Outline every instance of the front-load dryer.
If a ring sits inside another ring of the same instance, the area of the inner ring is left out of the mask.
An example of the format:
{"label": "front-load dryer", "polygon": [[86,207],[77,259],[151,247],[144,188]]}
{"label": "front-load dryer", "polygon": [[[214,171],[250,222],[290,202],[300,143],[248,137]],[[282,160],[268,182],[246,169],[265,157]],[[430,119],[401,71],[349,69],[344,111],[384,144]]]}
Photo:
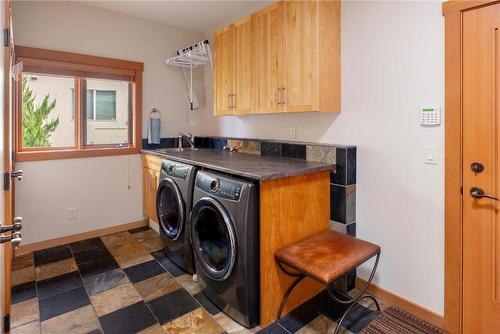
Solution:
{"label": "front-load dryer", "polygon": [[212,172],[198,171],[193,196],[193,209],[191,213],[191,236],[195,258],[195,265],[202,289],[202,293],[224,312],[242,325],[250,328],[259,325],[259,216],[257,186],[252,182],[247,181]]}
{"label": "front-load dryer", "polygon": [[186,272],[194,274],[194,265],[193,254],[190,239],[189,217],[192,206],[193,190],[197,167],[170,160],[163,160],[160,173],[159,184],[157,189],[156,202],[157,216],[159,221],[160,233],[166,244],[164,251],[170,260]]}

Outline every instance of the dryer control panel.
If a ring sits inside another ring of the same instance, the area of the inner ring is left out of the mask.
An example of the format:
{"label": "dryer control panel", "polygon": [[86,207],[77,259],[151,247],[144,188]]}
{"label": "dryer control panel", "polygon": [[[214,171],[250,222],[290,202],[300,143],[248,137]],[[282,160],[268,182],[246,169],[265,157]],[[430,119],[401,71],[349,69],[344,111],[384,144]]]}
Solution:
{"label": "dryer control panel", "polygon": [[163,172],[172,177],[184,179],[187,177],[189,170],[192,167],[178,163],[176,163],[166,160],[164,160],[161,168]]}
{"label": "dryer control panel", "polygon": [[198,177],[196,181],[196,186],[201,189],[209,193],[216,195],[218,197],[238,201],[240,197],[243,184],[235,181],[222,178],[218,178],[205,175],[201,175],[201,177]]}

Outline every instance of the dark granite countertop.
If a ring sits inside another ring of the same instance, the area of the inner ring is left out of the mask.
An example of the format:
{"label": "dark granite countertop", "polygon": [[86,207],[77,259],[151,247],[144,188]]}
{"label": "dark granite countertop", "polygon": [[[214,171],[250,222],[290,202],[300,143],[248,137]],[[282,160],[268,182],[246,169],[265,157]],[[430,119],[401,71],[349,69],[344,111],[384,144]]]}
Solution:
{"label": "dark granite countertop", "polygon": [[176,161],[244,177],[255,180],[267,180],[276,179],[327,170],[331,171],[335,171],[335,164],[330,164],[303,160],[282,158],[276,157],[224,151],[210,149],[186,150],[180,152],[158,149],[160,150],[141,150],[142,153],[161,156]]}

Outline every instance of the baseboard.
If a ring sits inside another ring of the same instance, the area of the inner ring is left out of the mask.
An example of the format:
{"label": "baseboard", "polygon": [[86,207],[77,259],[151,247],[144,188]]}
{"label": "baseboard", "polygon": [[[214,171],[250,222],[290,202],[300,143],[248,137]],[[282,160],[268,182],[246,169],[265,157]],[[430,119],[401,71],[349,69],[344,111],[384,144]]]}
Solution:
{"label": "baseboard", "polygon": [[148,220],[142,220],[135,222],[113,226],[105,228],[76,234],[52,239],[44,241],[37,242],[20,246],[14,253],[15,256],[24,254],[39,250],[57,246],[69,243],[83,240],[123,231],[148,225]]}
{"label": "baseboard", "polygon": [[[376,297],[381,300],[385,304],[391,306],[396,306],[403,310],[412,314],[442,329],[444,325],[444,318],[440,315],[435,312],[403,298],[374,284],[371,284],[367,291],[372,295]],[[356,279],[356,286],[358,289],[364,287],[366,283],[366,281],[358,277]]]}

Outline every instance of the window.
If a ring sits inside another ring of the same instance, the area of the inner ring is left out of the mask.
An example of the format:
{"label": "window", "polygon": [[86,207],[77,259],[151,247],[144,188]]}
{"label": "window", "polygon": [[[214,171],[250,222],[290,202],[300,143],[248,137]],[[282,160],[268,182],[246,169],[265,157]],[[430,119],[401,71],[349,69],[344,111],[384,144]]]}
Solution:
{"label": "window", "polygon": [[17,120],[16,160],[21,161],[137,153],[140,146],[140,113],[142,64],[133,62],[21,47],[16,47],[16,62],[23,61],[24,72],[20,74],[17,87]]}

